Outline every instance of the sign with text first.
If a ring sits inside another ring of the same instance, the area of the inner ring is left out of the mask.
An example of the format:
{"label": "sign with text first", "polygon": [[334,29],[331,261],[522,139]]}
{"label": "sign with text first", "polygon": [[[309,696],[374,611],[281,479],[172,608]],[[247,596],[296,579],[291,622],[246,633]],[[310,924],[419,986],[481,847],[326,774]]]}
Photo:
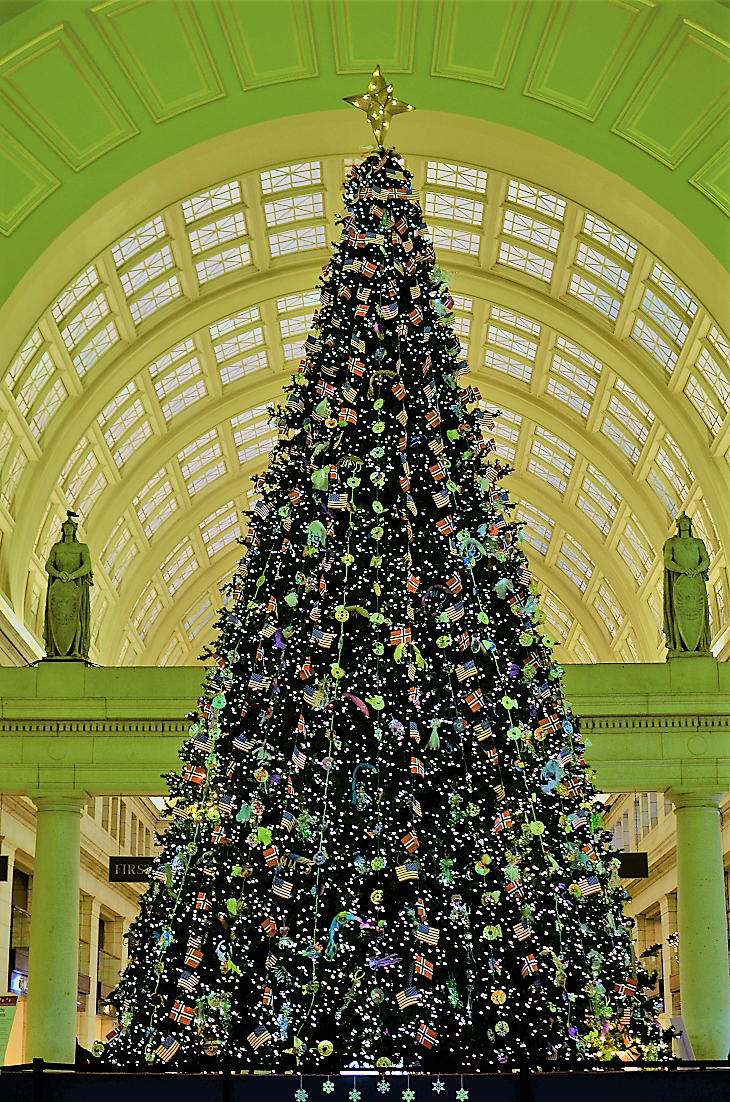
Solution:
{"label": "sign with text first", "polygon": [[5,1055],[10,1035],[17,1006],[18,996],[9,994],[7,995],[0,995],[0,1066],[4,1065]]}
{"label": "sign with text first", "polygon": [[109,882],[139,882],[148,880],[150,870],[155,858],[137,857],[110,856],[109,873]]}

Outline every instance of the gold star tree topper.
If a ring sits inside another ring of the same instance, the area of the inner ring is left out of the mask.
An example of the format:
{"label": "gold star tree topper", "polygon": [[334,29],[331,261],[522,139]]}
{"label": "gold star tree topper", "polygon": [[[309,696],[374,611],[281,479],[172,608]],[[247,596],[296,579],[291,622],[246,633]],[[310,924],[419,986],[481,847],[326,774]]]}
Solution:
{"label": "gold star tree topper", "polygon": [[393,85],[386,82],[378,65],[372,77],[366,93],[348,97],[344,97],[344,101],[366,112],[374,134],[378,147],[382,147],[393,115],[408,112],[415,110],[413,106],[397,99],[392,95]]}

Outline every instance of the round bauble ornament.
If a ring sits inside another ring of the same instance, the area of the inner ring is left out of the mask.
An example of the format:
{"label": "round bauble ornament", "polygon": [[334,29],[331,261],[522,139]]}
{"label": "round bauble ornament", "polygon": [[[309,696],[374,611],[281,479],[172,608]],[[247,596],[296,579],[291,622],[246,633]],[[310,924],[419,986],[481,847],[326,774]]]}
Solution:
{"label": "round bauble ornament", "polygon": [[504,990],[498,989],[493,991],[491,995],[491,1001],[496,1005],[503,1005],[506,1001],[506,994]]}
{"label": "round bauble ornament", "polygon": [[318,1043],[317,1050],[320,1056],[325,1057],[331,1056],[335,1048],[330,1040],[324,1040]]}

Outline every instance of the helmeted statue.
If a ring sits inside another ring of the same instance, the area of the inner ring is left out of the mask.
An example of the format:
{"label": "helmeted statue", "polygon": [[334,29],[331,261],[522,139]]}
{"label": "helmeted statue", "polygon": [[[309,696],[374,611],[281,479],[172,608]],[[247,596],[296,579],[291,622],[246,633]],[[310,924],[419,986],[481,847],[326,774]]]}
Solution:
{"label": "helmeted statue", "polygon": [[678,534],[668,539],[664,546],[664,630],[669,658],[685,656],[709,656],[711,640],[708,598],[706,588],[707,573],[710,563],[708,552],[703,541],[692,535],[692,520],[683,513],[676,519]]}
{"label": "helmeted statue", "polygon": [[62,523],[62,538],[53,545],[45,567],[48,575],[48,585],[46,599],[44,634],[47,659],[88,660],[90,641],[90,602],[89,587],[94,584],[88,546],[77,541],[76,532],[77,528],[76,513],[67,510],[67,519]]}

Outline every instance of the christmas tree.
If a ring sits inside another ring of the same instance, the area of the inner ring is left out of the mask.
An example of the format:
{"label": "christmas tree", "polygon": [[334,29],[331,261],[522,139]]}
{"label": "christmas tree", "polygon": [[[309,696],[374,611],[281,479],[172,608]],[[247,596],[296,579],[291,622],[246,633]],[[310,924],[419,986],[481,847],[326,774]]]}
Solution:
{"label": "christmas tree", "polygon": [[[382,147],[354,167],[345,183],[341,238],[321,276],[321,301],[284,406],[272,412],[280,434],[251,515],[241,561],[226,592],[212,664],[182,753],[183,775],[171,775],[164,848],[130,935],[130,960],[113,998],[120,1022],[104,1058],[121,1068],[160,1063],[333,1073],[347,1067],[474,1071],[557,1060],[668,1059],[645,977],[634,967],[623,893],[576,724],[565,698],[503,478],[509,473],[489,436],[494,418],[474,386],[462,385],[468,370],[451,327],[453,303],[402,160]],[[393,98],[375,83],[370,97],[353,97],[373,118],[382,142]]]}

